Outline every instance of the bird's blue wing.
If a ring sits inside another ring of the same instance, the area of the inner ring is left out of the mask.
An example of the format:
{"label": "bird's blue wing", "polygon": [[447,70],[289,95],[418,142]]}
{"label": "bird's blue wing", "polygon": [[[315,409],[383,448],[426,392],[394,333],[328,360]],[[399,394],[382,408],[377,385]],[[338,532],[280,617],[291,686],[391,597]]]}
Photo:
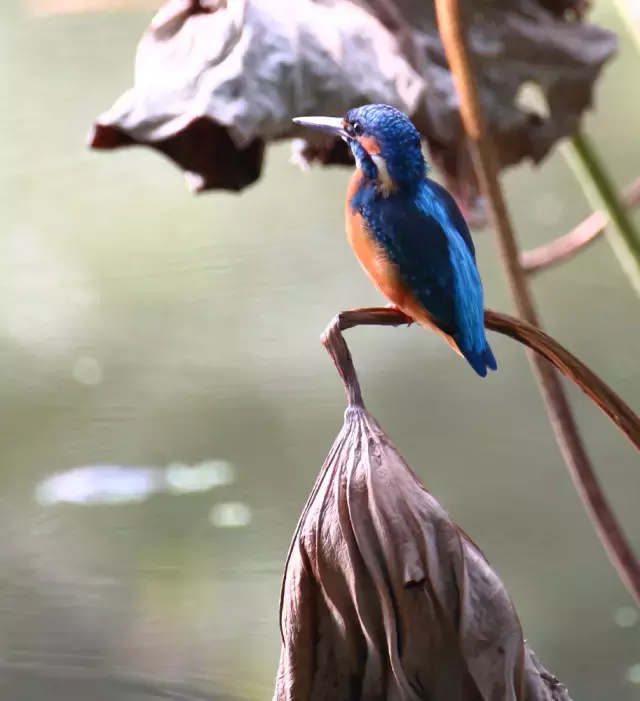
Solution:
{"label": "bird's blue wing", "polygon": [[447,216],[461,236],[466,244],[475,260],[475,247],[467,223],[454,198],[444,187],[435,181],[428,178],[426,178],[423,187],[425,192],[430,194],[435,200],[440,202]]}
{"label": "bird's blue wing", "polygon": [[463,352],[478,353],[483,354],[487,346],[484,324],[484,297],[482,284],[475,260],[475,249],[466,221],[452,195],[444,188],[430,179],[426,179],[416,199],[417,206],[429,218],[435,219],[446,237],[454,291],[454,314],[457,331],[457,340]]}
{"label": "bird's blue wing", "polygon": [[452,197],[443,187],[430,180],[426,180],[417,195],[410,199],[399,196],[360,202],[362,213],[378,243],[383,246],[392,262],[397,265],[399,276],[443,330],[456,338],[462,352],[483,353],[485,346],[483,289],[475,261],[475,251],[468,227],[463,216]]}
{"label": "bird's blue wing", "polygon": [[399,196],[380,199],[364,194],[352,203],[361,213],[372,235],[395,266],[401,279],[442,330],[453,336],[457,328],[455,315],[455,285],[452,268],[449,261],[449,248],[446,235],[436,219],[416,205],[416,200]]}

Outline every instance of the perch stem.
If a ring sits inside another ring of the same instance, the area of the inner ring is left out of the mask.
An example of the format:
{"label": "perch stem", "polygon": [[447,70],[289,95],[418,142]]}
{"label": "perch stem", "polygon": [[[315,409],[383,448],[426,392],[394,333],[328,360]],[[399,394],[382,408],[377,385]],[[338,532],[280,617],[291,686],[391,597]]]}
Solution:
{"label": "perch stem", "polygon": [[[598,406],[620,430],[631,443],[640,451],[640,418],[602,379],[557,341],[540,329],[515,317],[488,309],[485,313],[485,327],[489,330],[502,334],[524,345],[547,360],[568,378]],[[382,307],[358,309],[342,312],[334,317],[321,338],[323,344],[331,356],[344,384],[349,404],[363,406],[362,395],[352,358],[342,332],[355,327],[368,325],[389,326],[412,325],[413,319],[397,309]]]}
{"label": "perch stem", "polygon": [[636,293],[640,296],[640,238],[630,216],[619,199],[615,188],[595,147],[587,135],[578,131],[572,138],[570,144],[564,145],[563,150],[567,161],[579,180],[593,207],[602,206],[609,216],[611,224],[606,230],[607,236],[613,250]]}
{"label": "perch stem", "polygon": [[[548,243],[521,253],[520,260],[522,268],[530,275],[534,274],[568,260],[587,248],[591,244],[605,231],[609,220],[602,211],[595,211],[570,232]],[[622,195],[622,204],[631,210],[640,206],[640,177],[626,187]]]}
{"label": "perch stem", "polygon": [[341,331],[351,327],[353,323],[349,324],[349,320],[353,318],[354,312],[340,312],[331,322],[321,337],[321,341],[331,356],[344,385],[349,405],[364,406],[361,389],[351,354]]}
{"label": "perch stem", "polygon": [[[486,120],[464,31],[461,9],[459,0],[436,0],[436,13],[440,34],[460,101],[460,113],[462,122],[470,140],[480,185],[488,202],[501,256],[516,307],[521,318],[532,326],[540,327],[539,319],[520,260],[519,250],[499,180],[499,166],[491,135],[486,126]],[[528,354],[539,383],[553,430],[568,469],[613,565],[638,604],[640,604],[640,566],[604,495],[581,438],[559,376],[543,357],[534,353]]]}

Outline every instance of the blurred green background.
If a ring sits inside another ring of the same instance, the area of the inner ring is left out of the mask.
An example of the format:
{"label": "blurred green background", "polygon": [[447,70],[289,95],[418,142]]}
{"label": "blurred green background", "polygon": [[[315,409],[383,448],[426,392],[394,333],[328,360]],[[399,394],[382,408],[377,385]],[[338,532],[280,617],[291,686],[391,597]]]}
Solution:
{"label": "blurred green background", "polygon": [[[279,653],[278,594],[286,550],[301,508],[343,419],[343,388],[317,337],[339,309],[381,303],[344,241],[342,204],[349,169],[316,170],[304,177],[288,162],[289,146],[271,148],[262,181],[242,195],[189,196],[180,171],[144,148],[107,154],[89,152],[83,143],[90,124],[132,81],[134,50],[152,12],[116,12],[31,19],[17,0],[0,4],[0,393],[0,695],[3,701],[230,697],[248,700],[270,698]],[[348,333],[368,406],[435,495],[484,550],[511,590],[529,640],[544,664],[567,684],[575,701],[640,699],[640,623],[630,598],[611,567],[569,480],[522,348],[500,336],[491,338],[501,371],[482,382],[436,336],[417,330],[372,328]],[[537,278],[533,287],[548,330],[597,372],[637,410],[640,406],[640,306],[604,239],[573,261]],[[640,173],[640,54],[623,30],[612,3],[600,2],[594,18],[623,34],[620,56],[605,72],[586,130],[595,138],[620,187]],[[521,166],[503,179],[522,245],[532,247],[567,231],[589,213],[589,205],[560,153],[538,170]],[[571,399],[605,488],[636,549],[640,549],[640,465],[636,453],[581,394],[570,387]],[[475,237],[489,307],[512,310],[490,230]]]}

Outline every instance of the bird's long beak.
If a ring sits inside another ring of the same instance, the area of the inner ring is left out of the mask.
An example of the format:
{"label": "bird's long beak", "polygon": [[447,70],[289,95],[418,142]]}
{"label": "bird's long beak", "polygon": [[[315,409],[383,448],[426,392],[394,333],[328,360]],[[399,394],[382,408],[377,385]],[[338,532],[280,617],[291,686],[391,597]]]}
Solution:
{"label": "bird's long beak", "polygon": [[340,137],[346,141],[348,141],[350,137],[344,129],[343,126],[343,122],[341,118],[325,117],[299,117],[293,119],[293,122],[302,126],[322,131],[329,134]]}

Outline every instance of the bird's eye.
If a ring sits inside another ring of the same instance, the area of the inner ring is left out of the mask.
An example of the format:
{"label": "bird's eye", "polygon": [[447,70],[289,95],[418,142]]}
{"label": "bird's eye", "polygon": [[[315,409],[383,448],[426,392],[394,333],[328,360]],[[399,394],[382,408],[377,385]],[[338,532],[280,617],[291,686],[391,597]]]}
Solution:
{"label": "bird's eye", "polygon": [[364,131],[362,124],[358,122],[354,122],[352,125],[352,131],[353,135],[357,137],[362,135]]}

